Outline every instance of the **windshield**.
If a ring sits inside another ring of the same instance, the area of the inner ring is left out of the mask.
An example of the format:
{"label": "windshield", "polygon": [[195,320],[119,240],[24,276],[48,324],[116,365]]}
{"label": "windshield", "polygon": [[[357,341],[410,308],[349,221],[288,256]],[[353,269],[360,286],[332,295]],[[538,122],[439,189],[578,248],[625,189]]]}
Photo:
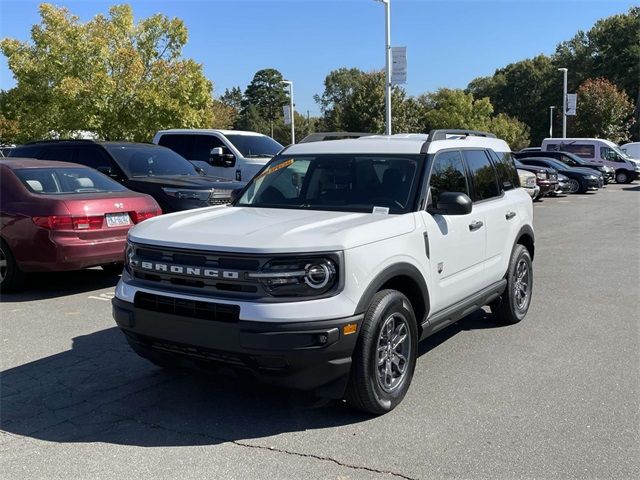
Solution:
{"label": "windshield", "polygon": [[631,157],[623,150],[616,146],[612,146],[614,147],[609,147],[613,150],[621,157],[625,159],[631,159]]}
{"label": "windshield", "polygon": [[398,214],[410,212],[417,187],[417,174],[423,157],[416,155],[390,156],[381,155],[334,154],[328,155],[289,157],[281,157],[273,162],[252,180],[236,205],[254,207],[346,211],[372,213],[375,207],[379,207],[375,212]]}
{"label": "windshield", "polygon": [[67,194],[94,193],[103,192],[121,192],[126,190],[126,188],[97,171],[89,168],[32,168],[18,169],[14,170],[15,174],[30,192],[44,195]]}
{"label": "windshield", "polygon": [[272,157],[276,155],[283,147],[282,145],[270,137],[263,135],[244,135],[230,134],[226,136],[229,140],[245,158]]}
{"label": "windshield", "polygon": [[104,145],[108,151],[115,159],[124,172],[130,177],[167,176],[199,176],[198,172],[192,164],[181,156],[169,149],[161,146],[133,145]]}

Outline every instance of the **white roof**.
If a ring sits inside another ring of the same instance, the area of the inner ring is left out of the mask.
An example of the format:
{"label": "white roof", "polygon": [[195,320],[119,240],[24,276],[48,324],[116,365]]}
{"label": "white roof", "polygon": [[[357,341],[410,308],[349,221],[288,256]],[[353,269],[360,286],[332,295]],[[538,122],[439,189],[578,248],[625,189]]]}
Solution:
{"label": "white roof", "polygon": [[210,129],[167,129],[165,130],[161,130],[156,133],[156,135],[161,134],[173,133],[192,134],[205,134],[218,133],[224,135],[236,135],[259,136],[265,136],[262,134],[257,132],[236,130]]}
{"label": "white roof", "polygon": [[606,139],[598,138],[565,138],[556,137],[552,138],[545,138],[542,143],[561,143],[580,142],[584,142],[603,143],[609,146],[617,146],[617,144]]}
{"label": "white roof", "polygon": [[[291,145],[282,152],[286,155],[355,153],[372,154],[420,154],[425,143],[428,138],[427,134],[401,134],[389,136],[379,135],[349,139],[307,143]],[[433,153],[446,148],[467,148],[471,147],[484,148],[490,148],[498,152],[506,152],[511,150],[506,142],[500,139],[487,137],[471,136],[465,137],[456,136],[445,140],[438,140],[429,144],[428,153]]]}

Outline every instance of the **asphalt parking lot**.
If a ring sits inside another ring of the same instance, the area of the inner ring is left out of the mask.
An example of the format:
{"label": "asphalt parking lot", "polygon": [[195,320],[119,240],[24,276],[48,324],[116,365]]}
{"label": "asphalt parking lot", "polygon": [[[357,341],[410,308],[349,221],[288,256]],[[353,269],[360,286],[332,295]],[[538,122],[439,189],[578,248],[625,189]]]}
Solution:
{"label": "asphalt parking lot", "polygon": [[630,185],[611,185],[597,193],[546,199],[535,204],[536,249],[534,299],[527,318],[517,326],[498,327],[485,311],[470,316],[422,343],[412,386],[403,404],[383,417],[374,418],[302,394],[181,372],[165,373],[132,353],[111,318],[110,300],[116,280],[97,269],[73,273],[37,275],[26,293],[3,296],[0,306],[1,345],[0,464],[3,478],[212,478],[235,479],[264,478],[344,479],[535,478],[640,478],[640,181]]}

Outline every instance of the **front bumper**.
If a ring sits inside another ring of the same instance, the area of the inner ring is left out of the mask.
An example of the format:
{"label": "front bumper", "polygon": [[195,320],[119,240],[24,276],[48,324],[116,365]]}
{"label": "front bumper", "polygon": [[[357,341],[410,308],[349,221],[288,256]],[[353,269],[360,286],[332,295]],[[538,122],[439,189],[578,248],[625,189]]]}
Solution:
{"label": "front bumper", "polygon": [[540,196],[544,196],[551,192],[555,191],[558,184],[558,182],[556,181],[548,180],[542,181],[538,180],[537,184],[540,189]]}
{"label": "front bumper", "polygon": [[[359,315],[331,320],[287,322],[256,322],[225,317],[224,321],[208,319],[205,314],[199,313],[197,319],[190,310],[191,306],[178,299],[170,309],[149,309],[146,304],[137,300],[133,303],[114,298],[112,302],[114,319],[126,336],[128,342],[138,354],[151,360],[161,357],[163,362],[174,362],[178,366],[185,366],[256,379],[265,383],[290,388],[312,391],[330,398],[342,398],[351,368],[351,357],[355,347],[363,316]],[[344,325],[355,325],[355,333],[345,335]]]}

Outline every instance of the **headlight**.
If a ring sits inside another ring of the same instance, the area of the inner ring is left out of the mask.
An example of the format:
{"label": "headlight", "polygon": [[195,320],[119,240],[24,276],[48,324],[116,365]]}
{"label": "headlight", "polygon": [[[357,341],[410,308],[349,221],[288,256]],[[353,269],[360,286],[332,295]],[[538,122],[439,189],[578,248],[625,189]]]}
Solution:
{"label": "headlight", "polygon": [[169,188],[164,188],[163,186],[162,190],[168,195],[180,199],[189,199],[194,200],[207,201],[210,197],[212,193],[212,189],[204,190],[189,189]]}
{"label": "headlight", "polygon": [[588,175],[587,178],[591,180],[597,180],[598,177],[595,175]]}
{"label": "headlight", "polygon": [[135,252],[135,248],[131,242],[127,241],[125,252],[124,265],[125,270],[130,273],[132,273],[131,268],[131,266],[134,261]]}
{"label": "headlight", "polygon": [[640,166],[636,166],[635,169],[636,172],[640,172]]}
{"label": "headlight", "polygon": [[536,186],[536,179],[533,177],[527,177],[526,183],[527,187],[528,187],[532,188]]}
{"label": "headlight", "polygon": [[536,175],[538,179],[545,180],[547,178],[547,174],[543,172],[537,172]]}
{"label": "headlight", "polygon": [[259,279],[266,291],[273,296],[288,296],[292,297],[307,296],[319,296],[332,290],[338,283],[338,270],[337,261],[328,257],[309,257],[294,259],[274,259],[266,263],[260,272],[247,274],[249,277]]}

